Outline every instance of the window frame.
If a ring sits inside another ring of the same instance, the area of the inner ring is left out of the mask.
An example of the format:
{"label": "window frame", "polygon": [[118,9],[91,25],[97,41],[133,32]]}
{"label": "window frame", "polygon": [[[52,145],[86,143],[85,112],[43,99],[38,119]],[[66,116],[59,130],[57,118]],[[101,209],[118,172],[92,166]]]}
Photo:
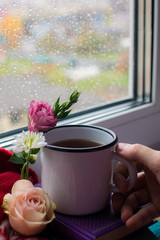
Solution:
{"label": "window frame", "polygon": [[153,55],[152,84],[153,82],[152,89],[152,102],[147,104],[142,105],[134,108],[129,109],[117,114],[115,114],[107,118],[105,118],[98,122],[93,122],[91,123],[110,128],[116,131],[120,136],[120,140],[125,141],[132,143],[139,143],[147,145],[156,148],[160,149],[160,96],[159,92],[160,86],[160,82],[159,78],[160,74],[160,30],[159,26],[160,24],[160,1],[156,0],[154,2],[154,28],[153,51]]}
{"label": "window frame", "polygon": [[[160,70],[159,66],[160,62],[160,49],[159,45],[160,41],[160,30],[158,27],[160,23],[160,4],[158,0],[154,0],[154,13],[155,11],[154,20],[154,33],[153,46],[154,44],[153,53],[153,62],[152,77],[153,81],[152,90],[152,102],[145,104],[139,104],[137,103],[133,105],[131,101],[122,101],[120,105],[114,106],[113,107],[111,103],[111,108],[107,110],[105,109],[98,110],[92,113],[87,113],[82,116],[73,116],[69,118],[58,123],[61,125],[68,124],[92,124],[112,129],[119,136],[119,141],[123,141],[131,143],[138,143],[144,144],[150,146],[157,147],[160,140],[159,132],[160,128],[160,96],[158,90],[160,87],[160,82],[157,77],[160,76]],[[13,134],[18,133],[15,131],[11,131],[6,135],[2,135],[1,140],[3,137],[2,144],[0,141],[0,147],[8,147],[12,144],[13,138]],[[22,129],[18,129],[19,133]]]}

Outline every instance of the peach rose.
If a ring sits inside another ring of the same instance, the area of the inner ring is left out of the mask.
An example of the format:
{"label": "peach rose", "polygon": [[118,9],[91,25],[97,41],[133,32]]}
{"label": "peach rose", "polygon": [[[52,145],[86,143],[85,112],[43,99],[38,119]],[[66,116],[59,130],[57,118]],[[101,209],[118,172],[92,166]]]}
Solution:
{"label": "peach rose", "polygon": [[6,194],[3,199],[3,203],[2,207],[4,208],[4,212],[9,215],[9,220],[10,224],[14,230],[23,235],[28,236],[35,235],[41,232],[49,222],[51,222],[55,217],[54,213],[55,205],[54,203],[50,201],[49,197],[45,192],[43,189],[32,186],[34,185],[28,180],[19,180],[14,183],[14,184],[11,191],[11,194]]}

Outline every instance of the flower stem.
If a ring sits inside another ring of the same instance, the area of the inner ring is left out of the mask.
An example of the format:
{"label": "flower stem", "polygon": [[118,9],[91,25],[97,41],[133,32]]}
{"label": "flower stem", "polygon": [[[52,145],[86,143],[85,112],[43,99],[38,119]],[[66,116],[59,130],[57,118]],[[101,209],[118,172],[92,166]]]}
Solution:
{"label": "flower stem", "polygon": [[21,179],[24,179],[25,177],[25,171],[27,163],[26,161],[25,164],[23,166],[21,170]]}
{"label": "flower stem", "polygon": [[26,159],[26,161],[23,166],[21,170],[21,179],[25,179],[24,178],[28,180],[29,180],[29,161],[31,152],[30,150]]}
{"label": "flower stem", "polygon": [[26,179],[29,180],[29,162],[31,151],[29,151],[26,161],[27,165],[26,163]]}

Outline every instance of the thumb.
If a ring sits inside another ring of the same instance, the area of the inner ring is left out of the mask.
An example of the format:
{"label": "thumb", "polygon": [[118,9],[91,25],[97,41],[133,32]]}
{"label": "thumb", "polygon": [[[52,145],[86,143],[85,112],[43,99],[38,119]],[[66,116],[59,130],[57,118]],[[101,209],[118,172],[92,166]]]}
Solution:
{"label": "thumb", "polygon": [[131,144],[121,143],[116,146],[116,151],[120,156],[129,161],[141,164],[145,167],[147,167],[156,177],[159,183],[160,183],[160,152],[152,149],[146,146],[139,144]]}

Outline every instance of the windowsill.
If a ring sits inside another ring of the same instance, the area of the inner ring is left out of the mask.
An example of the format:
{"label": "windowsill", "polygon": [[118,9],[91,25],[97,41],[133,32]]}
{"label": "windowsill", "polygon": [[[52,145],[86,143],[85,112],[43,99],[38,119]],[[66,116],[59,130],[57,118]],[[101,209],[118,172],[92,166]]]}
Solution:
{"label": "windowsill", "polygon": [[[106,110],[100,110],[93,113],[89,113],[82,116],[74,117],[64,120],[59,122],[58,125],[75,124],[92,124],[101,126],[112,129],[116,132],[121,132],[121,129],[123,129],[127,128],[127,133],[129,129],[128,128],[133,129],[132,124],[137,123],[137,131],[136,128],[132,134],[130,135],[135,136],[139,133],[138,128],[138,122],[143,122],[144,126],[145,126],[147,119],[153,118],[155,114],[156,115],[159,115],[160,111],[160,106],[156,104],[152,103],[142,104],[138,103],[127,103],[117,106],[111,108]],[[14,140],[14,134],[9,135],[11,136],[7,136],[0,139],[0,147],[10,149]],[[144,142],[144,144],[149,145],[154,145],[155,143],[160,141],[160,137],[157,139],[155,139],[155,142],[151,144],[148,144]],[[124,131],[122,140],[123,138],[125,141],[125,138],[126,132]],[[152,127],[154,133],[154,129],[155,124]],[[149,127],[147,124],[146,127],[147,130]],[[120,134],[119,138],[121,139],[122,136]],[[140,137],[137,137],[137,143],[139,138]],[[128,138],[128,142],[129,140],[131,138]]]}

